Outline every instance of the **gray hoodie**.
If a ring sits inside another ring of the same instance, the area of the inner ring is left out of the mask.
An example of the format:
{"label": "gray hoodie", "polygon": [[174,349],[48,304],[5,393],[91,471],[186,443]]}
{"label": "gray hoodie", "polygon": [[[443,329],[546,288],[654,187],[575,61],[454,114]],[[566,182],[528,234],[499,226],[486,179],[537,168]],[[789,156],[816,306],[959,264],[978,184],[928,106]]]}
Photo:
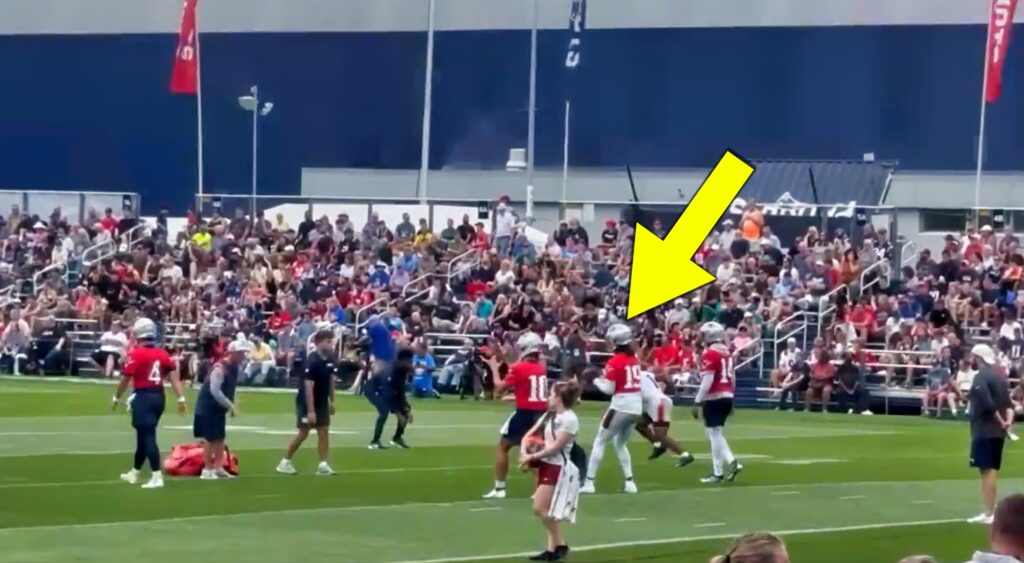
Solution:
{"label": "gray hoodie", "polygon": [[978,551],[973,555],[972,559],[964,563],[1021,563],[1021,561],[1011,556],[1001,555],[982,552]]}

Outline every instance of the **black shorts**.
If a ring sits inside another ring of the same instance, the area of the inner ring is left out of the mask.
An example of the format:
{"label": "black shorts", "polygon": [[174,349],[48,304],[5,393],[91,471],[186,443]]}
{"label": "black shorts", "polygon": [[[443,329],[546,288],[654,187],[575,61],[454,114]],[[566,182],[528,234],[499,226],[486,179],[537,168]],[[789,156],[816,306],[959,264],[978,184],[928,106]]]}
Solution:
{"label": "black shorts", "polygon": [[502,439],[511,444],[516,446],[520,445],[523,438],[542,416],[545,414],[544,411],[537,411],[517,409],[505,422],[500,431]]}
{"label": "black shorts", "polygon": [[703,405],[703,417],[705,422],[705,426],[709,428],[725,426],[727,418],[732,414],[733,408],[733,398],[722,398],[706,401]]}
{"label": "black shorts", "polygon": [[121,362],[121,355],[115,352],[112,352],[100,350],[96,350],[90,356],[95,362],[101,366],[106,366],[107,358],[113,355],[114,367],[120,366]]}
{"label": "black shorts", "polygon": [[162,388],[157,388],[152,390],[144,390],[135,392],[130,404],[131,408],[132,426],[137,429],[154,428],[159,425],[159,421],[165,409],[165,396]]}
{"label": "black shorts", "polygon": [[297,418],[296,427],[301,429],[306,428],[326,428],[330,427],[331,414],[329,406],[315,406],[316,425],[310,425],[307,416],[307,407],[303,404],[297,407],[296,414]]}
{"label": "black shorts", "polygon": [[210,441],[223,441],[226,435],[226,413],[222,412],[205,412],[201,413],[197,412],[194,418],[193,431],[194,438]]}
{"label": "black shorts", "polygon": [[970,455],[970,466],[978,469],[982,471],[991,470],[1001,470],[1001,465],[1005,438],[999,437],[997,438],[976,438],[972,440]]}

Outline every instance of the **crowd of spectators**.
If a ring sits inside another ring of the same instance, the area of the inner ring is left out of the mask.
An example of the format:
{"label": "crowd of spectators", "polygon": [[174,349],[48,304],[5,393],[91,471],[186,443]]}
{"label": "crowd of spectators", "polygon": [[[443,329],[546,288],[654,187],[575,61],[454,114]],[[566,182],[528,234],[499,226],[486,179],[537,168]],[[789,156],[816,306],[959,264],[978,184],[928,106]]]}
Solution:
{"label": "crowd of spectators", "polygon": [[[128,327],[139,315],[155,319],[169,338],[180,331],[190,336],[173,341],[197,373],[222,354],[228,340],[242,337],[254,342],[246,379],[253,384],[283,384],[305,353],[307,338],[320,326],[333,325],[353,343],[366,319],[378,314],[417,353],[417,394],[457,393],[474,397],[487,393],[487,374],[516,358],[513,343],[524,330],[543,336],[554,375],[578,378],[607,351],[602,337],[609,325],[626,320],[633,237],[632,224],[612,218],[593,236],[576,218],[563,221],[542,241],[503,197],[486,219],[447,220],[443,227],[406,214],[393,227],[376,215],[354,219],[345,214],[315,218],[309,211],[296,226],[279,213],[250,219],[241,208],[226,216],[217,209],[207,218],[190,211],[185,228],[171,236],[166,210],[151,225],[141,225],[129,214],[88,210],[81,223],[71,221],[57,209],[44,218],[13,209],[0,223],[0,277],[14,306],[6,315],[2,342],[8,357],[30,351],[42,335],[60,346],[26,354],[28,360],[59,359],[72,326],[58,319],[89,321],[101,332],[117,319]],[[1024,270],[1018,239],[1009,228],[998,234],[988,226],[947,237],[939,262],[926,250],[906,268],[891,267],[896,256],[889,233],[867,224],[831,229],[812,226],[785,242],[772,231],[760,206],[751,201],[736,221],[727,217],[700,248],[694,259],[718,278],[715,283],[632,320],[642,362],[684,390],[695,380],[698,324],[716,320],[727,329],[737,368],[756,373],[764,364],[782,408],[790,398],[805,404],[838,402],[842,409],[868,413],[868,377],[878,374],[885,386],[923,389],[923,412],[957,411],[971,372],[963,353],[971,338],[995,337],[1006,373],[1016,375],[1024,346],[1017,293]],[[363,366],[357,349],[346,349],[356,375]],[[647,224],[664,237],[668,226],[655,216]]]}

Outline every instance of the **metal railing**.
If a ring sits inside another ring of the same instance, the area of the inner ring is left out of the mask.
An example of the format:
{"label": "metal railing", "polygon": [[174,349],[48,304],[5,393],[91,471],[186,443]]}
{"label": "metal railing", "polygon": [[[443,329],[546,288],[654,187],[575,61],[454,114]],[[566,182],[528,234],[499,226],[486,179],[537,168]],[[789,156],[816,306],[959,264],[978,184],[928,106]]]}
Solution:
{"label": "metal railing", "polygon": [[33,295],[38,295],[42,289],[42,285],[39,281],[53,272],[57,271],[61,271],[61,277],[66,276],[68,265],[66,262],[62,263],[53,264],[45,268],[34,274],[32,279],[33,289]]}
{"label": "metal railing", "polygon": [[353,322],[355,332],[358,336],[359,329],[366,323],[361,322],[361,318],[364,314],[378,306],[384,304],[391,302],[388,296],[378,298],[365,306],[357,310]]}
{"label": "metal railing", "polygon": [[[414,285],[424,281],[428,281],[428,280],[435,275],[432,273],[425,273],[411,280],[403,286],[400,293],[401,297],[405,298],[408,293],[411,289],[415,289]],[[429,286],[427,289],[429,290]]]}
{"label": "metal railing", "polygon": [[[838,309],[833,300],[836,297],[843,291],[849,291],[849,286],[845,284],[841,284],[821,297],[818,302],[817,323],[819,334],[824,327],[829,315],[833,313]],[[806,335],[805,333],[804,345],[806,348]]]}
{"label": "metal railing", "polygon": [[900,254],[900,268],[912,264],[917,256],[917,243],[911,240],[908,241],[902,246]]}
{"label": "metal railing", "polygon": [[130,252],[135,242],[134,236],[143,230],[146,226],[145,222],[140,219],[138,224],[123,233],[120,233],[119,237],[126,246],[126,250]]}
{"label": "metal railing", "polygon": [[[764,361],[763,363],[764,350],[763,339],[759,338],[752,340],[745,345],[733,351],[732,356],[739,361],[733,365],[734,373],[747,366],[757,363],[758,376],[763,378],[764,374]],[[741,353],[748,350],[754,350],[753,354],[746,358],[740,359]]]}
{"label": "metal railing", "polygon": [[[774,326],[773,333],[773,348],[774,356],[776,363],[779,356],[781,344],[790,338],[795,337],[802,332],[803,334],[803,348],[807,349],[807,333],[808,325],[806,317],[807,313],[803,311],[799,311],[780,321]],[[784,334],[780,335],[780,331],[784,330],[787,325],[803,320],[797,327]]]}
{"label": "metal railing", "polygon": [[94,264],[112,256],[116,253],[117,245],[113,240],[106,240],[87,248],[82,254],[82,265],[87,268]]}
{"label": "metal railing", "polygon": [[[861,272],[860,279],[860,293],[863,294],[870,288],[881,284],[884,274],[883,270],[889,267],[889,263],[885,260],[879,260]],[[879,270],[878,274],[870,282],[866,282],[867,276],[870,273],[877,270]]]}
{"label": "metal railing", "polygon": [[[478,250],[471,249],[453,258],[447,265],[447,273],[446,286],[450,292],[452,288],[452,282],[454,278],[479,264]],[[467,266],[456,269],[455,265],[460,262],[467,262]],[[467,258],[472,259],[467,261]]]}

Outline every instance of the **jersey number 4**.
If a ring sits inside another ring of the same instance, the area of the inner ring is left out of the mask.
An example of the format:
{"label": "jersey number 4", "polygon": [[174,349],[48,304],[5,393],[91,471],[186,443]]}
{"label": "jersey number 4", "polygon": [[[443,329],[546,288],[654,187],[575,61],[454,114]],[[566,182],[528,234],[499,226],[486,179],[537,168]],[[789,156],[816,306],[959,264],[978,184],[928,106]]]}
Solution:
{"label": "jersey number 4", "polygon": [[548,393],[547,386],[547,377],[542,375],[533,375],[528,377],[530,385],[530,396],[529,400],[532,402],[546,401]]}
{"label": "jersey number 4", "polygon": [[158,384],[162,383],[162,378],[159,361],[153,364],[148,377],[147,380],[153,383]]}

